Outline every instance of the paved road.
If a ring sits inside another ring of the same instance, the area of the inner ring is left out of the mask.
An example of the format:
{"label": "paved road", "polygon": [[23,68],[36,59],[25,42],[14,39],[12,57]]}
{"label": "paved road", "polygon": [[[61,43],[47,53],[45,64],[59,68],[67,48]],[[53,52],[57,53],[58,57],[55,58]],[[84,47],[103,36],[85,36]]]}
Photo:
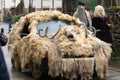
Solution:
{"label": "paved road", "polygon": [[[34,79],[30,76],[19,72],[15,71],[12,70],[12,66],[10,58],[10,55],[7,48],[7,44],[4,48],[3,46],[2,48],[4,52],[4,55],[7,65],[11,78],[11,80],[36,80]],[[109,70],[110,76],[108,80],[120,80],[120,69],[119,71],[113,68],[112,69],[110,68]],[[0,28],[4,28],[5,30],[6,35],[9,36],[8,32],[7,34],[8,30],[8,25],[4,23],[0,23]]]}
{"label": "paved road", "polygon": [[109,80],[120,80],[120,70],[114,69],[115,68],[111,69],[110,67],[109,72],[110,72],[110,76]]}

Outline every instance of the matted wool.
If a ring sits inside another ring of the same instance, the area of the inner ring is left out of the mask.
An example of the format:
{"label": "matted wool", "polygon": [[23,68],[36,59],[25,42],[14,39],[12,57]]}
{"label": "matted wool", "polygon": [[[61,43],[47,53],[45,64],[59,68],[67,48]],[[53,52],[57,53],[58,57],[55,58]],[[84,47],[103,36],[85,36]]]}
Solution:
{"label": "matted wool", "polygon": [[[67,14],[64,14],[58,11],[36,11],[38,12],[33,12],[23,17],[21,17],[19,21],[14,24],[10,33],[8,44],[8,49],[11,54],[11,57],[14,62],[14,65],[16,69],[24,69],[28,65],[30,66],[31,63],[35,63],[36,64],[41,65],[41,60],[46,57],[48,57],[48,65],[49,69],[48,74],[53,77],[55,77],[61,75],[69,79],[72,79],[78,77],[79,75],[81,76],[81,80],[89,80],[93,77],[91,77],[93,74],[93,66],[94,66],[98,76],[102,79],[103,79],[109,76],[108,71],[108,61],[111,55],[112,50],[111,48],[111,44],[104,42],[93,36],[91,31],[87,30],[87,32],[82,22],[78,21],[76,18],[71,16]],[[51,39],[51,36],[55,35],[53,34],[47,34],[49,35],[44,37],[44,38],[39,36],[36,29],[37,25],[44,22],[47,22],[54,19],[64,21],[71,22],[71,24],[64,26],[66,27],[61,28],[57,35]],[[21,37],[21,33],[24,27],[28,27],[28,31],[30,33],[23,37]],[[76,73],[76,67],[80,68],[79,69],[79,72]],[[25,24],[30,24],[27,26],[25,26]],[[75,65],[78,63],[79,63],[79,65]],[[64,59],[65,57],[67,58],[65,59]],[[67,59],[68,56],[70,59],[69,58]],[[80,24],[79,26],[77,25]],[[92,56],[93,58],[90,57]],[[78,59],[75,58],[77,57]],[[85,75],[86,73],[86,77]]]}

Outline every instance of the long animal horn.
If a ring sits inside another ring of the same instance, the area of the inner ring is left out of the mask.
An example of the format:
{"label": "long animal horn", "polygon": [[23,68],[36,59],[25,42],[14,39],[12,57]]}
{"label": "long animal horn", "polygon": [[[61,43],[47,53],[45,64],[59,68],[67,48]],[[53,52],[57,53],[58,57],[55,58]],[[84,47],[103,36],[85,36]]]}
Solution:
{"label": "long animal horn", "polygon": [[91,26],[87,28],[89,29],[87,30],[89,30],[93,32],[92,35],[95,36],[96,36],[96,34],[97,30],[92,26]]}
{"label": "long animal horn", "polygon": [[48,29],[48,27],[46,27],[45,31],[45,35],[42,36],[40,33],[40,31],[42,31],[40,28],[38,32],[40,37],[47,37]]}
{"label": "long animal horn", "polygon": [[87,32],[88,28],[87,27],[84,23],[82,23],[78,24],[78,26],[79,28],[82,24],[84,26],[85,30],[85,35],[86,39],[88,36]]}
{"label": "long animal horn", "polygon": [[60,31],[61,29],[61,27],[60,25],[58,31],[49,39],[53,39]]}

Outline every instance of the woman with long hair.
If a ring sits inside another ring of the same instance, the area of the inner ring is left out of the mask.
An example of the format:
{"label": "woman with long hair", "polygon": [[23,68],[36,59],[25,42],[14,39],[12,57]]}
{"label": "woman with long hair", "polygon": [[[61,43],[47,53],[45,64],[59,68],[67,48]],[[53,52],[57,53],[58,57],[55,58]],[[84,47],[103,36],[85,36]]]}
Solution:
{"label": "woman with long hair", "polygon": [[112,24],[109,23],[108,16],[106,15],[104,7],[100,5],[97,5],[95,8],[94,13],[94,17],[92,19],[92,26],[99,30],[101,30],[97,32],[96,37],[97,37],[102,40],[108,43],[111,43],[112,45],[112,38],[110,33],[110,29]]}

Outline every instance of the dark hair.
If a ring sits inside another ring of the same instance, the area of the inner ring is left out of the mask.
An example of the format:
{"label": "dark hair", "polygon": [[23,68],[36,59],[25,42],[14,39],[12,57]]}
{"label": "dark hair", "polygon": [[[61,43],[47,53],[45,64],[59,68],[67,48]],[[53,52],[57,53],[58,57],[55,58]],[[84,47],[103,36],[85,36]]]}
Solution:
{"label": "dark hair", "polygon": [[79,1],[78,4],[79,5],[85,6],[85,2],[83,1]]}
{"label": "dark hair", "polygon": [[4,28],[1,28],[1,33],[4,33]]}

